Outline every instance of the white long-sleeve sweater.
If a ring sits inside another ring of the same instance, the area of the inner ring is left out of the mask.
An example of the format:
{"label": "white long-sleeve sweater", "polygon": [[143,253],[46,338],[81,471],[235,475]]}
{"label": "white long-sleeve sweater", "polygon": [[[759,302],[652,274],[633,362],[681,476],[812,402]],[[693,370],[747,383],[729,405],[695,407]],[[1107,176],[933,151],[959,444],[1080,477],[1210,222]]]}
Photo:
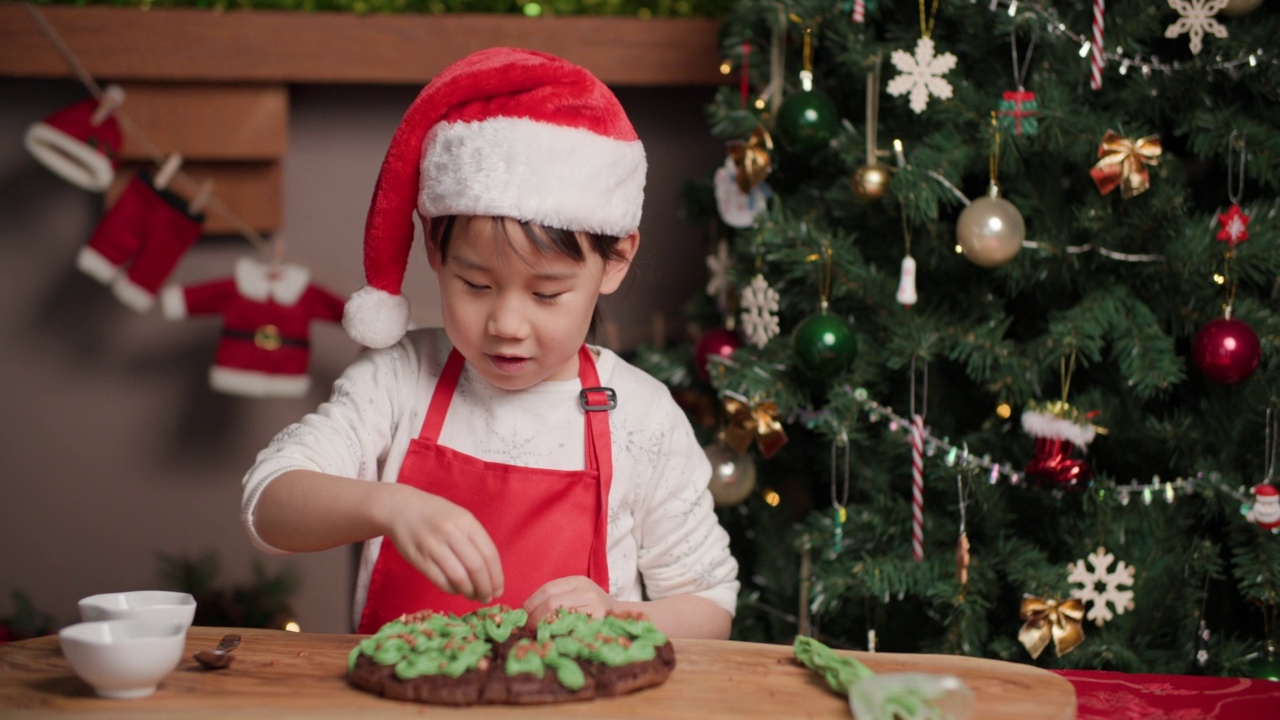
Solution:
{"label": "white long-sleeve sweater", "polygon": [[[614,472],[608,501],[608,564],[611,596],[627,601],[693,594],[707,599],[734,614],[738,590],[737,563],[730,554],[728,536],[718,522],[708,488],[711,467],[686,418],[663,384],[606,349],[595,348],[601,385],[616,389],[619,407],[609,412]],[[284,471],[302,469],[371,481],[396,482],[409,442],[418,436],[438,376],[451,347],[442,330],[411,331],[400,343],[384,350],[367,351],[338,378],[329,401],[277,434],[244,478],[242,519],[254,545],[266,553],[283,554],[260,538],[253,526],[254,506],[264,487]],[[568,471],[585,467],[583,413],[578,404],[580,380],[546,381],[523,391],[504,391],[464,368],[441,433],[440,444],[487,461]],[[365,542],[356,583],[353,626],[359,623],[382,537]]]}

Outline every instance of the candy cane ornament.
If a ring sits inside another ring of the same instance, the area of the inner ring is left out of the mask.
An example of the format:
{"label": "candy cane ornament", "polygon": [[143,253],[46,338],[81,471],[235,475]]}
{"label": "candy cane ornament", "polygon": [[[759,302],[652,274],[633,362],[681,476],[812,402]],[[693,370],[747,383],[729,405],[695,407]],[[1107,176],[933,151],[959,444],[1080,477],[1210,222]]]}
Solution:
{"label": "candy cane ornament", "polygon": [[1102,83],[1103,51],[1104,20],[1105,0],[1093,0],[1092,27],[1091,70],[1090,85],[1092,90],[1096,91],[1100,90]]}
{"label": "candy cane ornament", "polygon": [[912,452],[912,543],[913,559],[917,562],[923,561],[923,460],[924,426],[923,416],[916,414],[912,416],[911,448]]}
{"label": "candy cane ornament", "polygon": [[852,22],[856,24],[860,24],[865,22],[865,0],[854,0],[852,9],[851,18]]}

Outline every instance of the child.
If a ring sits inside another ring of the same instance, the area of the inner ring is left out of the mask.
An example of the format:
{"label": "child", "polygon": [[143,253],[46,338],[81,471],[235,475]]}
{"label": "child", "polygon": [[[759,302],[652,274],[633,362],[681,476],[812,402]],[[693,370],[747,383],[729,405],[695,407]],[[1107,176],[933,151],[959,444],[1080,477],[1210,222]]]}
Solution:
{"label": "child", "polygon": [[[495,602],[527,609],[534,623],[560,606],[600,614],[608,610],[641,610],[672,637],[728,637],[738,589],[737,568],[707,489],[711,468],[687,421],[664,386],[607,349],[585,345],[599,295],[618,289],[637,251],[646,161],[642,145],[615,96],[586,70],[544,53],[493,48],[472,55],[447,68],[420,93],[396,131],[376,185],[365,231],[366,286],[348,301],[343,326],[369,349],[336,382],[329,402],[278,434],[244,479],[243,520],[254,545],[269,553],[312,551],[365,541],[355,592],[354,624],[366,634],[404,613],[427,609],[464,613]],[[424,223],[429,264],[439,277],[444,330],[407,331],[408,306],[400,291],[413,239],[414,203]]]}

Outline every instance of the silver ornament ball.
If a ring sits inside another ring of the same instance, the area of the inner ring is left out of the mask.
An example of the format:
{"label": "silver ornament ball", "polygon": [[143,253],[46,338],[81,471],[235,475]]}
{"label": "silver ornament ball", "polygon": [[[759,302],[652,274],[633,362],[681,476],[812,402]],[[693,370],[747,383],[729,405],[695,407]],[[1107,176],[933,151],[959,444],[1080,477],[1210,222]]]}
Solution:
{"label": "silver ornament ball", "polygon": [[709,487],[716,506],[721,507],[737,505],[746,500],[755,488],[756,480],[756,467],[750,455],[739,455],[730,447],[721,442],[714,442],[704,448],[712,469]]}
{"label": "silver ornament ball", "polygon": [[987,268],[995,267],[1008,262],[1019,252],[1026,235],[1025,221],[1019,211],[1011,202],[999,197],[997,188],[993,185],[986,196],[976,199],[961,213],[957,221],[956,236],[965,257],[976,265]]}
{"label": "silver ornament ball", "polygon": [[1255,10],[1262,4],[1262,0],[1228,0],[1225,6],[1218,13],[1223,16],[1239,16],[1247,14]]}

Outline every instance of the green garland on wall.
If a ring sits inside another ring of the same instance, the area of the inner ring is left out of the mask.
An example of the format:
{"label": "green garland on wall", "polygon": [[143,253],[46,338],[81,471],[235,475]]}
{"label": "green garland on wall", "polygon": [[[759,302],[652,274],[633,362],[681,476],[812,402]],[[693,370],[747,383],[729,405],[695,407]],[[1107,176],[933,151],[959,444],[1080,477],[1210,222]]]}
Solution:
{"label": "green garland on wall", "polygon": [[410,14],[481,13],[522,14],[532,17],[558,15],[581,15],[653,17],[722,17],[733,0],[35,0],[40,5],[106,6],[142,8],[183,8],[219,11],[240,10],[260,10],[314,12],[345,12],[361,14],[400,13]]}

